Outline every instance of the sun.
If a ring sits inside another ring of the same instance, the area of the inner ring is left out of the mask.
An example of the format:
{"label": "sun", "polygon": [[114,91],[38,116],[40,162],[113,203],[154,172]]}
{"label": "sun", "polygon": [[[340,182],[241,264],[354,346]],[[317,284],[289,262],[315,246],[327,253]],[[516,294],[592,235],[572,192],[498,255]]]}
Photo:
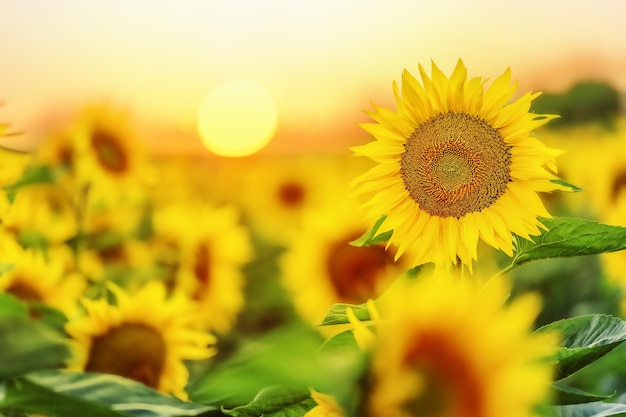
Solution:
{"label": "sun", "polygon": [[202,141],[208,150],[221,156],[238,157],[253,154],[267,145],[275,134],[278,117],[278,112],[272,95],[261,85],[247,81],[234,81],[219,85],[208,94],[199,108],[197,124],[198,132]]}

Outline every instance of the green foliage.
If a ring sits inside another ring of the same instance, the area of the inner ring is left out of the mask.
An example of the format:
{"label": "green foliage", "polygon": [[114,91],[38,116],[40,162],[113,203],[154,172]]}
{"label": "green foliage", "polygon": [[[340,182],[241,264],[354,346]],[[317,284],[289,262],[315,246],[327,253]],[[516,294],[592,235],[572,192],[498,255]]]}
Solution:
{"label": "green foliage", "polygon": [[621,107],[619,91],[606,83],[589,81],[576,83],[566,92],[562,94],[543,94],[534,100],[532,106],[532,112],[546,114],[558,114],[562,118],[551,121],[547,126],[554,128],[592,122],[597,122],[608,124],[618,115]]}
{"label": "green foliage", "polygon": [[371,228],[366,231],[363,235],[353,241],[350,242],[351,245],[360,247],[367,246],[371,246],[387,242],[391,237],[393,233],[393,230],[386,231],[379,234],[377,234],[379,230],[387,216],[388,215],[383,215],[375,222]]}
{"label": "green foliage", "polygon": [[139,383],[112,375],[48,371],[32,374],[6,382],[4,398],[0,402],[0,411],[16,410],[34,413],[44,413],[51,416],[68,417],[76,416],[113,417],[126,416],[155,417],[196,416],[217,409],[214,407],[186,402],[162,394]]}
{"label": "green foliage", "polygon": [[626,228],[598,223],[594,221],[583,219],[560,217],[540,220],[549,230],[543,230],[539,236],[534,236],[529,240],[516,236],[515,241],[516,250],[511,263],[507,270],[513,269],[530,261],[553,258],[592,255],[626,249]]}
{"label": "green foliage", "polygon": [[606,417],[626,414],[626,404],[598,402],[591,402],[589,403],[558,406],[554,407],[554,416],[563,417]]}
{"label": "green foliage", "polygon": [[370,314],[366,303],[355,305],[356,304],[334,303],[327,312],[321,324],[319,325],[327,326],[329,325],[346,324],[350,322],[347,316],[347,309],[351,308],[358,320],[363,321],[370,320]]}
{"label": "green foliage", "polygon": [[561,338],[561,345],[554,358],[556,365],[555,380],[561,380],[575,373],[598,360],[626,340],[626,322],[618,318],[605,315],[594,314],[562,320],[544,326],[537,330],[538,333],[558,333]]}
{"label": "green foliage", "polygon": [[[274,386],[265,388],[259,392],[257,396],[252,401],[245,405],[228,410],[222,410],[225,415],[236,417],[253,417],[270,415],[286,417],[289,416],[301,416],[300,412],[304,411],[306,413],[313,405],[308,392],[296,391]],[[286,410],[291,407],[291,411]]]}

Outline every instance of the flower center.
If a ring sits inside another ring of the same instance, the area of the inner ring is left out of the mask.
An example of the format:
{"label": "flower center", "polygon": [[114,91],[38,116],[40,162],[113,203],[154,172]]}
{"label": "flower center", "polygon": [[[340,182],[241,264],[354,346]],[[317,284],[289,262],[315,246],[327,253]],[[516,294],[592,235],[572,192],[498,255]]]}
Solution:
{"label": "flower center", "polygon": [[120,138],[105,130],[97,129],[92,133],[91,140],[92,146],[102,167],[104,167],[107,171],[115,173],[123,173],[127,171],[128,167],[128,163],[126,155],[123,148],[120,145]]}
{"label": "flower center", "polygon": [[84,371],[112,374],[135,380],[153,388],[158,388],[159,382],[165,359],[166,350],[164,341],[161,336],[156,330],[144,325],[125,323],[94,339],[89,354],[89,358]]}
{"label": "flower center", "polygon": [[449,112],[434,117],[418,126],[407,140],[404,152],[401,156],[401,174],[405,187],[414,201],[425,211],[434,216],[459,218],[469,213],[480,211],[492,205],[505,191],[510,178],[511,153],[499,132],[486,122],[478,117],[462,113],[453,113]]}
{"label": "flower center", "polygon": [[280,200],[285,206],[290,207],[296,207],[301,205],[305,197],[305,192],[303,188],[300,184],[292,182],[288,182],[281,185],[278,191],[278,195]]}
{"label": "flower center", "polygon": [[195,252],[194,273],[195,277],[204,289],[210,284],[210,267],[211,265],[210,260],[210,256],[209,245],[204,242],[197,246]]}
{"label": "flower center", "polygon": [[29,285],[23,282],[18,281],[14,281],[5,291],[10,294],[23,301],[28,302],[39,302],[43,300],[43,299],[40,293]]}
{"label": "flower center", "polygon": [[349,242],[359,237],[363,233],[355,233],[331,246],[327,259],[327,270],[334,288],[342,302],[361,303],[375,296],[378,282],[386,267],[393,263],[393,253],[385,251],[383,246],[356,247],[349,244]]}
{"label": "flower center", "polygon": [[480,389],[472,370],[467,361],[445,337],[434,333],[424,333],[415,343],[406,354],[405,365],[416,375],[418,385],[415,393],[403,403],[402,407],[407,411],[407,415],[441,417],[457,416],[470,417],[478,417],[483,415],[482,397]]}
{"label": "flower center", "polygon": [[626,192],[626,170],[620,170],[614,177],[612,183],[610,195],[611,198],[611,202],[615,203],[618,199],[621,193]]}

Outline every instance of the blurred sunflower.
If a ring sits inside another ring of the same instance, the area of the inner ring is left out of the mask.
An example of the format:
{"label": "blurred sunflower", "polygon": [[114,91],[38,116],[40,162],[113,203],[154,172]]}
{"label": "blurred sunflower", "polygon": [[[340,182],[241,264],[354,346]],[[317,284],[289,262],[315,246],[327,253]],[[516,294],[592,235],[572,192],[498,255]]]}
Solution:
{"label": "blurred sunflower", "polygon": [[480,239],[512,256],[513,250],[513,233],[526,238],[540,233],[542,225],[536,217],[549,215],[537,193],[560,189],[552,180],[556,179],[554,158],[561,152],[546,147],[529,133],[557,116],[529,114],[530,102],[540,94],[527,93],[511,104],[507,104],[514,93],[517,84],[511,85],[511,75],[508,69],[485,90],[482,78],[467,79],[467,67],[459,60],[449,80],[433,62],[430,79],[420,64],[421,83],[407,71],[403,72],[401,94],[395,81],[393,86],[397,104],[397,112],[376,106],[370,115],[376,122],[361,125],[377,140],[352,149],[356,155],[366,156],[379,164],[354,180],[358,194],[375,194],[367,204],[373,214],[387,215],[383,228],[394,231],[390,242],[398,246],[398,257],[409,248],[415,248],[414,265],[430,262],[447,265],[461,262],[471,268],[472,260],[477,260],[477,244]]}
{"label": "blurred sunflower", "polygon": [[143,148],[132,130],[128,114],[123,111],[104,105],[87,106],[80,115],[76,123],[79,134],[77,148],[79,158],[76,161],[81,176],[88,180],[91,185],[97,188],[90,193],[95,193],[100,198],[106,199],[108,194],[118,195],[122,193],[129,195],[140,193],[143,188],[139,186],[143,180],[145,156]]}
{"label": "blurred sunflower", "polygon": [[34,302],[44,304],[62,311],[67,317],[71,317],[76,310],[79,300],[87,286],[86,280],[79,274],[68,272],[63,258],[50,257],[46,258],[43,253],[28,249],[24,250],[17,245],[11,245],[9,249],[5,240],[5,250],[0,256],[2,260],[0,262],[13,264],[12,268],[0,276],[0,291],[11,294],[27,303]]}
{"label": "blurred sunflower", "polygon": [[341,186],[332,170],[328,159],[320,157],[309,157],[302,156],[298,157],[267,159],[247,167],[242,182],[245,191],[240,193],[243,200],[241,204],[245,208],[252,228],[271,241],[282,243],[301,227],[304,213],[310,210],[320,209],[331,205],[346,194],[336,192]]}
{"label": "blurred sunflower", "polygon": [[154,217],[154,235],[151,242],[156,261],[167,270],[165,280],[174,292],[183,293],[197,302],[203,325],[207,328],[222,333],[229,330],[244,302],[244,279],[241,267],[252,259],[252,246],[246,229],[240,224],[238,211],[232,206],[214,208],[207,205],[171,204],[157,208]]}
{"label": "blurred sunflower", "polygon": [[470,416],[485,417],[506,415],[514,417],[531,416],[535,406],[548,399],[553,369],[548,359],[555,351],[557,343],[554,336],[531,334],[533,322],[539,312],[539,298],[532,295],[523,296],[504,306],[509,288],[501,281],[493,282],[480,291],[470,285],[461,286],[451,280],[420,277],[416,282],[397,288],[392,297],[381,304],[381,318],[376,319],[377,335],[362,323],[355,322],[355,332],[370,332],[360,340],[369,340],[370,361],[364,382],[361,406],[355,415],[400,417],[421,416]]}
{"label": "blurred sunflower", "polygon": [[188,371],[183,361],[205,359],[211,357],[215,352],[211,345],[215,344],[215,338],[207,333],[195,330],[196,313],[184,297],[167,298],[165,286],[160,282],[152,281],[131,296],[116,286],[110,285],[111,290],[115,296],[117,304],[112,306],[104,299],[93,300],[83,299],[86,315],[67,323],[66,329],[73,341],[76,353],[69,367],[74,370],[113,374],[135,380],[160,391],[186,400],[187,395],[184,389],[188,380]]}
{"label": "blurred sunflower", "polygon": [[13,202],[8,209],[4,219],[4,225],[22,238],[28,235],[36,235],[42,237],[50,243],[61,243],[76,235],[78,227],[72,196],[53,184],[45,183],[40,183],[21,187],[16,194]]}
{"label": "blurred sunflower", "polygon": [[305,218],[301,232],[288,243],[287,248],[280,260],[282,282],[291,295],[296,309],[304,319],[313,324],[320,324],[327,310],[335,303],[347,303],[358,304],[381,295],[390,284],[408,268],[403,258],[395,264],[393,250],[385,250],[384,244],[365,247],[352,246],[350,242],[356,239],[368,230],[368,224],[366,220],[354,215],[354,211],[346,205],[343,210],[339,207],[334,210],[316,211],[309,213]]}

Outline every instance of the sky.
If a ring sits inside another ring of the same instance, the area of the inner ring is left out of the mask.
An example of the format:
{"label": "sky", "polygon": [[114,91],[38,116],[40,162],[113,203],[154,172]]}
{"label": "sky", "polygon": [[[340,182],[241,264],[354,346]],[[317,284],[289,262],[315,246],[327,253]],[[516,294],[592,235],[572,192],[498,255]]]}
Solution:
{"label": "sky", "polygon": [[0,16],[0,99],[5,103],[0,110],[0,122],[10,122],[13,129],[24,133],[13,139],[15,147],[27,147],[85,103],[104,100],[131,109],[141,133],[154,147],[174,152],[202,152],[195,126],[197,111],[205,96],[222,83],[242,79],[262,85],[273,97],[279,113],[277,135],[267,148],[266,152],[296,152],[343,148],[367,139],[358,124],[367,120],[364,110],[371,109],[370,101],[392,107],[391,81],[399,79],[403,68],[416,72],[420,63],[429,69],[432,59],[448,75],[459,58],[463,58],[471,76],[496,77],[509,66],[518,82],[520,95],[527,90],[560,91],[581,79],[600,79],[626,92],[626,3],[611,0],[583,1],[495,1],[344,0],[307,2],[292,0],[245,1],[183,0],[125,0],[97,1],[69,0],[3,0]]}

